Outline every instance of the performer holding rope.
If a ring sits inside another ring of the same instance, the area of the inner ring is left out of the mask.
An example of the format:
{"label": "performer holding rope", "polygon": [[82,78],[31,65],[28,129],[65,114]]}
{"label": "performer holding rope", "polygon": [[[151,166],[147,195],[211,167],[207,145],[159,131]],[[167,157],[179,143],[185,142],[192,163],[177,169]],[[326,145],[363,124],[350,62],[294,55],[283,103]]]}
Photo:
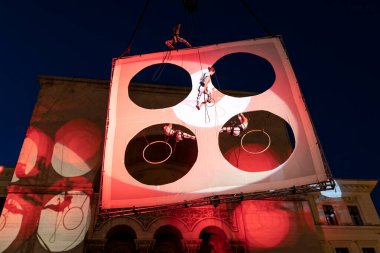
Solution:
{"label": "performer holding rope", "polygon": [[220,131],[220,133],[225,132],[233,136],[238,137],[242,135],[244,133],[248,126],[248,119],[243,113],[239,113],[238,116],[240,123],[239,125],[235,125],[226,127],[222,127],[222,128]]}
{"label": "performer holding rope", "polygon": [[177,130],[173,129],[172,123],[166,124],[168,125],[163,126],[164,134],[169,137],[175,136],[176,140],[176,142],[182,141],[184,138],[187,139],[196,140],[196,137],[187,133],[186,133],[181,130]]}
{"label": "performer holding rope", "polygon": [[174,28],[173,26],[173,34],[171,39],[167,40],[166,40],[165,44],[171,49],[175,49],[174,44],[178,43],[179,42],[186,44],[186,46],[191,47],[192,47],[190,43],[185,39],[179,36],[181,27],[181,24],[177,24]]}
{"label": "performer holding rope", "polygon": [[[211,79],[211,76],[215,74],[215,68],[211,66],[212,67],[208,67],[208,73],[204,73],[201,78],[200,80],[200,84],[198,88],[197,103],[196,107],[199,111],[203,103],[211,102],[212,97],[212,91],[216,88],[210,83]],[[201,96],[203,93],[205,98],[204,101],[200,101]]]}

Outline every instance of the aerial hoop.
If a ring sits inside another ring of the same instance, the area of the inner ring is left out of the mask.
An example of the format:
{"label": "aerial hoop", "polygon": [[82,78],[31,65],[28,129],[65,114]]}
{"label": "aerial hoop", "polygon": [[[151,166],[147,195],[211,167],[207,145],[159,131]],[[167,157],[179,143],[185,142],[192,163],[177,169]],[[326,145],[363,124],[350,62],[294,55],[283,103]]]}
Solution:
{"label": "aerial hoop", "polygon": [[[264,152],[270,147],[271,143],[271,139],[268,133],[263,130],[253,129],[255,130],[251,130],[244,134],[242,138],[241,139],[241,145],[242,149],[248,153],[253,154],[260,154]],[[268,140],[268,145],[262,150],[255,152],[250,151],[245,148],[243,142],[244,138],[249,134],[255,132],[261,132],[267,136]]]}
{"label": "aerial hoop", "polygon": [[1,214],[0,219],[0,231],[2,231],[6,224],[7,220],[7,216],[5,214]]}
{"label": "aerial hoop", "polygon": [[202,104],[204,104],[208,107],[213,107],[215,105],[215,101],[212,97],[212,95],[208,93],[204,93],[203,95],[203,99]]}
{"label": "aerial hoop", "polygon": [[[63,219],[63,227],[67,230],[73,230],[77,228],[82,224],[84,217],[84,213],[81,207],[75,206],[77,207],[72,207],[68,209],[66,213],[64,214]],[[80,212],[81,217],[78,221],[78,223],[70,226],[70,223],[69,225],[67,220],[65,223],[66,217],[67,219],[66,215],[70,212],[75,210],[79,210]]]}
{"label": "aerial hoop", "polygon": [[[146,162],[151,164],[155,164],[154,165],[163,163],[168,160],[171,156],[172,155],[172,151],[173,151],[171,146],[168,142],[164,141],[156,141],[149,143],[143,150],[143,157]],[[163,143],[167,145],[170,149],[170,152],[168,156],[164,159],[160,161],[152,161],[148,160],[145,156],[145,152],[148,147],[154,144],[156,144],[157,143]]]}
{"label": "aerial hoop", "polygon": [[207,107],[214,107],[215,105],[215,100],[212,98],[208,99],[208,100],[204,102]]}

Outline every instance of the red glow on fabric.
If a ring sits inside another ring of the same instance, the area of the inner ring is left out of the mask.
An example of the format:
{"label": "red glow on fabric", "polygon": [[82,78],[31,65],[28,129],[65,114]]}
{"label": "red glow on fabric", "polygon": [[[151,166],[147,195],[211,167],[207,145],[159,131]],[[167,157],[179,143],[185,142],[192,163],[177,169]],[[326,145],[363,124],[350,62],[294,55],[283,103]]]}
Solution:
{"label": "red glow on fabric", "polygon": [[21,150],[18,161],[15,168],[15,173],[18,178],[31,177],[36,175],[42,170],[48,167],[51,160],[53,143],[50,137],[44,133],[40,130],[34,127],[29,127],[28,131]]}
{"label": "red glow on fabric", "polygon": [[3,252],[15,239],[20,231],[24,212],[22,207],[20,203],[16,200],[15,196],[10,196],[13,194],[9,194],[5,202],[0,218],[0,251]]}
{"label": "red glow on fabric", "polygon": [[101,132],[95,123],[82,119],[77,119],[69,122],[62,126],[56,133],[55,138],[55,142],[63,145],[77,155],[77,156],[72,155],[64,156],[65,162],[70,163],[79,163],[78,159],[83,159],[81,160],[87,161],[93,158],[97,154],[100,149],[102,138]]}
{"label": "red glow on fabric", "polygon": [[[246,213],[244,218],[246,227],[247,243],[248,248],[253,249],[262,249],[273,248],[281,244],[287,237],[289,232],[290,226],[290,220],[289,213],[282,207],[280,201],[278,204],[274,201],[256,201],[250,203],[247,211],[250,213]],[[251,215],[256,218],[253,221]]]}
{"label": "red glow on fabric", "polygon": [[8,247],[12,243],[13,248],[8,250],[10,252],[14,252],[24,243],[31,238],[37,227],[38,222],[37,221],[40,213],[42,200],[41,202],[42,194],[33,194],[28,188],[23,188],[19,190],[24,194],[15,194],[9,193],[5,202],[0,221],[0,238],[2,238],[0,245],[0,250],[1,252]]}
{"label": "red glow on fabric", "polygon": [[4,208],[6,208],[10,213],[15,214],[24,214],[24,212],[20,205],[19,207],[19,205],[18,202],[13,199],[7,199],[9,200],[5,203]]}
{"label": "red glow on fabric", "polygon": [[[234,147],[228,150],[224,155],[227,161],[228,161],[235,167],[245,171],[252,172],[256,172],[273,170],[281,164],[278,157],[270,148],[262,153],[256,154],[252,154],[245,151],[240,147]],[[259,144],[255,144],[251,143],[244,146],[247,150],[257,151],[264,150],[266,147]]]}

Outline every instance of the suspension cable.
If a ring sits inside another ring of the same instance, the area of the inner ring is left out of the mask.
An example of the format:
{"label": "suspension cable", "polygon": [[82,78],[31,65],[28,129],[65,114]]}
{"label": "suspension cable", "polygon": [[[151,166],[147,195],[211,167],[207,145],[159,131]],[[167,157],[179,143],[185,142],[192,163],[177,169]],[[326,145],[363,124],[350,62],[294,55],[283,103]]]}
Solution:
{"label": "suspension cable", "polygon": [[254,13],[252,9],[245,0],[240,0],[241,2],[251,15],[259,25],[264,32],[268,35],[272,37],[274,36],[274,34],[266,28],[263,24],[259,19],[257,15]]}
{"label": "suspension cable", "polygon": [[139,27],[140,27],[141,24],[145,13],[146,11],[150,0],[146,0],[142,11],[138,19],[137,23],[130,39],[128,45],[127,49],[121,54],[119,58],[125,56],[126,54],[130,54],[131,48],[133,42]]}

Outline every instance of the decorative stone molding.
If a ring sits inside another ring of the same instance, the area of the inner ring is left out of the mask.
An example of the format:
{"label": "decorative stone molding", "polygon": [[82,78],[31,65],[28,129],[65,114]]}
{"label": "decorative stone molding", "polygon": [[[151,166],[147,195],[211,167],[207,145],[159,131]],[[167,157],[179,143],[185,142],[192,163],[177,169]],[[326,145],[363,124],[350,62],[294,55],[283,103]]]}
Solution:
{"label": "decorative stone molding", "polygon": [[343,200],[348,203],[356,203],[357,201],[357,197],[355,196],[346,196],[342,197]]}
{"label": "decorative stone molding", "polygon": [[352,184],[345,184],[339,185],[343,193],[344,192],[371,192],[373,188],[373,186],[372,185],[364,184],[354,184],[350,183]]}
{"label": "decorative stone molding", "polygon": [[183,208],[183,209],[170,210],[158,211],[150,213],[142,214],[138,214],[130,217],[140,223],[142,227],[145,231],[149,230],[150,226],[157,220],[161,218],[167,217],[174,218],[182,222],[189,231],[192,231],[195,227],[197,223],[204,219],[211,218],[219,219],[229,225],[232,231],[238,231],[238,228],[235,214],[234,214],[233,210],[224,208],[220,206],[216,208],[212,207]]}

